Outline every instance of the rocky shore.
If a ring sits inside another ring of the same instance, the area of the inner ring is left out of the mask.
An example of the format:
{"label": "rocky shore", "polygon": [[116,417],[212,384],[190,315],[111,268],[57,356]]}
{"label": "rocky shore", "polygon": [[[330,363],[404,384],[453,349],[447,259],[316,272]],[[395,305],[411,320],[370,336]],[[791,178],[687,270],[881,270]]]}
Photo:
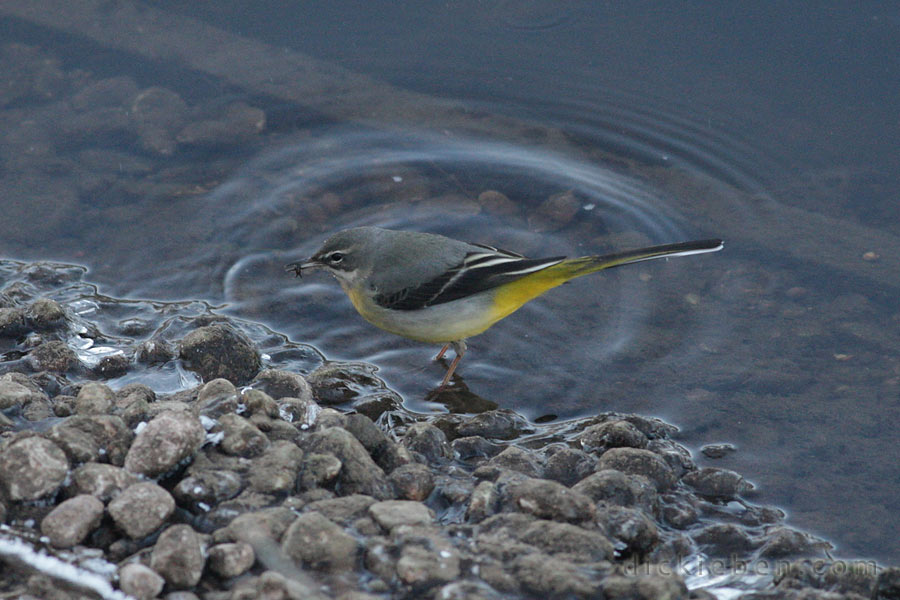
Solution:
{"label": "rocky shore", "polygon": [[[105,307],[116,306],[117,332],[106,321],[85,319],[83,270],[73,266],[2,261],[0,286],[0,521],[0,595],[21,598],[167,598],[171,600],[267,598],[424,598],[447,599],[546,598],[670,599],[681,598],[900,598],[900,569],[831,559],[828,544],[785,524],[783,512],[741,499],[753,487],[734,471],[695,465],[689,452],[670,438],[676,428],[655,418],[607,412],[564,424],[535,424],[504,408],[476,414],[416,415],[390,401],[390,393],[360,394],[359,371],[327,362],[306,375],[282,369],[248,324],[209,312],[188,319],[184,333],[155,334],[128,313],[130,303],[104,297]],[[122,382],[167,367],[192,370],[203,382],[164,394],[145,383]]]}

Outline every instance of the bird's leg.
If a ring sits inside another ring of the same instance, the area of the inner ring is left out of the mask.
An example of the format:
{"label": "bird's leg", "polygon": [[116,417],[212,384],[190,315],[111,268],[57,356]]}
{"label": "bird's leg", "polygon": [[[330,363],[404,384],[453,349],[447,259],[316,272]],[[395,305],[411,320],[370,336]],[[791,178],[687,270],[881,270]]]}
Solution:
{"label": "bird's leg", "polygon": [[450,343],[446,343],[442,348],[433,360],[436,361],[440,360],[444,355],[451,345]]}
{"label": "bird's leg", "polygon": [[[443,390],[449,382],[458,364],[465,353],[467,347],[464,340],[451,342],[456,355],[450,365],[446,374],[443,379],[438,391],[439,392]],[[445,348],[442,353],[447,349]]]}

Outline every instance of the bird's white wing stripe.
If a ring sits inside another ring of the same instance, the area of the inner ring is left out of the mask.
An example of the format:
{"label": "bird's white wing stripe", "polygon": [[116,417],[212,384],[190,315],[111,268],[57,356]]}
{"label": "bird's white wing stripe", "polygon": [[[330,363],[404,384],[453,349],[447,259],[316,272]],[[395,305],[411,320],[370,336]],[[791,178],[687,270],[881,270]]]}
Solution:
{"label": "bird's white wing stripe", "polygon": [[510,271],[503,274],[509,276],[520,275],[524,275],[530,273],[539,271],[563,262],[564,259],[559,259],[561,260],[552,261],[535,265],[534,266],[516,271]]}
{"label": "bird's white wing stripe", "polygon": [[477,262],[469,261],[466,262],[466,268],[471,269],[484,268],[512,262],[521,262],[523,259],[493,255],[495,256],[492,258],[486,258]]}

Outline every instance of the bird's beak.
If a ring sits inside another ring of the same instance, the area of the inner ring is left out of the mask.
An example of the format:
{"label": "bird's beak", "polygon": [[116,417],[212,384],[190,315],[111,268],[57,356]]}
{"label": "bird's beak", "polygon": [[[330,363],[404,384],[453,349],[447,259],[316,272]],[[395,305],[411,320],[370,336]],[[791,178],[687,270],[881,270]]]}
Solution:
{"label": "bird's beak", "polygon": [[307,261],[296,262],[285,265],[285,271],[293,271],[296,277],[302,277],[302,273],[304,269],[308,270],[318,268],[322,266],[319,262],[309,258]]}

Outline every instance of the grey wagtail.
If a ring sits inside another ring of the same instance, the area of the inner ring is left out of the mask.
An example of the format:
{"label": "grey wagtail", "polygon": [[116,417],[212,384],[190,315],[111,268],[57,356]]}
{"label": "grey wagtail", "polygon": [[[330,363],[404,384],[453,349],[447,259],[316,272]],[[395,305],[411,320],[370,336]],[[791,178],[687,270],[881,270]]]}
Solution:
{"label": "grey wagtail", "polygon": [[459,241],[440,235],[360,226],[336,233],[307,261],[288,264],[285,268],[299,277],[305,270],[323,269],[335,276],[360,315],[374,325],[389,332],[421,342],[445,344],[434,360],[439,360],[452,345],[456,354],[439,388],[446,386],[466,350],[466,338],[479,334],[543,293],[572,279],[602,270],[653,259],[716,252],[724,247],[720,239],[699,240],[651,247],[599,256],[587,256],[575,258],[557,257],[534,259],[486,245]]}

